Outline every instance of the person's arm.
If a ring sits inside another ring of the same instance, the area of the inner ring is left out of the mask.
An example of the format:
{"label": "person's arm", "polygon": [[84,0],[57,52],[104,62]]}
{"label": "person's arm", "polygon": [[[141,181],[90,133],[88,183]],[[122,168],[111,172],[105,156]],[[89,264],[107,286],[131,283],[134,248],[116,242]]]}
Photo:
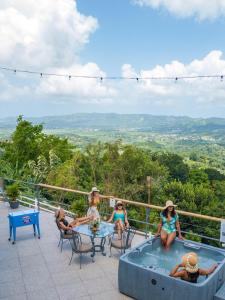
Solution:
{"label": "person's arm", "polygon": [[181,264],[179,264],[175,266],[171,271],[169,275],[169,276],[176,277],[183,277],[185,275],[185,271],[183,270],[178,271],[179,268],[184,266]]}
{"label": "person's arm", "polygon": [[67,225],[69,226],[65,226],[63,222],[60,221],[59,224],[61,229],[64,230],[70,230],[71,228],[71,226]]}
{"label": "person's arm", "polygon": [[176,227],[178,232],[178,238],[182,240],[184,240],[184,239],[181,233],[180,224],[178,217],[177,215]]}
{"label": "person's arm", "polygon": [[107,222],[111,223],[112,221],[113,223],[114,215],[115,211],[113,211],[111,216],[109,220]]}
{"label": "person's arm", "polygon": [[162,219],[160,219],[160,221],[158,225],[158,229],[155,235],[155,237],[159,236],[162,228]]}
{"label": "person's arm", "polygon": [[214,272],[214,270],[219,266],[216,264],[212,266],[208,269],[199,269],[199,274],[202,275],[208,275]]}

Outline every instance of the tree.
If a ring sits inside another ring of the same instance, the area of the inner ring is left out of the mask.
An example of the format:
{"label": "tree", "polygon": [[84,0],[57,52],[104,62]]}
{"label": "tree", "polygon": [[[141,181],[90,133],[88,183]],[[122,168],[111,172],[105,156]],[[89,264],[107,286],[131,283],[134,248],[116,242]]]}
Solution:
{"label": "tree", "polygon": [[45,159],[47,164],[52,164],[54,160],[55,162],[56,156],[59,164],[59,161],[63,162],[72,157],[73,149],[74,147],[68,143],[67,139],[61,139],[58,137],[52,135],[48,136],[43,133],[43,126],[39,124],[40,125],[33,125],[30,121],[23,120],[22,116],[19,116],[17,120],[17,126],[15,130],[12,135],[11,140],[1,142],[0,146],[3,151],[2,155],[2,159],[10,165],[11,169],[14,170],[13,177],[16,178],[26,177],[33,174],[33,172],[29,173],[30,168],[28,162],[32,162],[38,166],[39,163]]}
{"label": "tree", "polygon": [[202,184],[209,185],[208,177],[204,170],[202,169],[192,169],[191,171],[190,169],[189,176],[189,182],[190,182],[194,185],[198,185]]}
{"label": "tree", "polygon": [[220,172],[213,168],[208,168],[204,170],[205,172],[208,176],[209,181],[218,180],[222,181],[225,180],[225,175],[220,173]]}
{"label": "tree", "polygon": [[172,153],[165,153],[158,156],[158,158],[159,162],[164,165],[168,168],[171,179],[179,180],[182,182],[186,182],[188,178],[189,170],[188,166],[183,162],[183,158],[180,156],[176,154]]}
{"label": "tree", "polygon": [[9,162],[15,171],[15,175],[18,175],[24,167],[26,163],[30,160],[34,160],[39,156],[40,152],[39,143],[42,133],[42,129],[43,129],[42,125],[33,125],[29,122],[23,119],[20,115],[17,120],[17,125],[16,129],[12,135],[11,141],[2,142],[0,146],[4,149],[3,159]]}

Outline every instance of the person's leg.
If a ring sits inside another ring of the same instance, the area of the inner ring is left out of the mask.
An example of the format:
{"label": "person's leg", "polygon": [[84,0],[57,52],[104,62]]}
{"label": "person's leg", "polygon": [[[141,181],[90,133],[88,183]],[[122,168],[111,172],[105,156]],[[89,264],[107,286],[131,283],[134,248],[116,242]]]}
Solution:
{"label": "person's leg", "polygon": [[89,217],[85,217],[77,218],[75,219],[79,222],[87,222],[91,220],[91,219],[90,215]]}
{"label": "person's leg", "polygon": [[121,221],[123,220],[118,220],[118,223],[121,230],[124,230],[125,226],[123,222]]}
{"label": "person's leg", "polygon": [[69,225],[72,227],[78,226],[77,225],[77,223],[82,224],[88,223],[90,221],[90,217],[80,217],[82,218],[77,218],[72,221],[72,223],[71,221]]}
{"label": "person's leg", "polygon": [[117,231],[118,237],[120,240],[122,236],[122,234],[123,227],[121,225],[121,220],[117,220],[115,223],[115,227]]}
{"label": "person's leg", "polygon": [[175,239],[176,237],[176,232],[171,232],[173,233],[168,234],[168,237],[166,243],[165,248],[168,250]]}
{"label": "person's leg", "polygon": [[167,240],[168,236],[167,232],[162,229],[161,232],[160,237],[161,235],[161,242],[163,247],[166,247]]}

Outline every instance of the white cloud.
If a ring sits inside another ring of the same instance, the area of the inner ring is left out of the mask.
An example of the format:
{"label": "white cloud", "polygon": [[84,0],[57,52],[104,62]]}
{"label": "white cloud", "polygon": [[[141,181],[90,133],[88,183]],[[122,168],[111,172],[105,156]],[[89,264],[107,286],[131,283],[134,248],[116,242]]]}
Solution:
{"label": "white cloud", "polygon": [[76,3],[72,0],[2,0],[0,4],[0,63],[7,65],[20,66],[26,66],[35,67],[41,69],[58,66],[66,67],[76,60],[76,56],[79,52],[82,46],[89,41],[90,34],[96,30],[98,23],[96,19],[92,17],[87,17],[79,13],[76,7]]}
{"label": "white cloud", "polygon": [[[6,66],[51,73],[99,76],[105,75],[95,63],[80,64],[79,59],[80,52],[83,46],[89,42],[89,37],[98,28],[98,20],[90,16],[84,16],[78,11],[74,0],[2,0],[0,4],[0,64]],[[50,96],[59,97],[60,102],[63,96],[73,98],[74,101],[91,101],[96,102],[96,98],[100,98],[102,102],[108,103],[111,96],[115,94],[115,91],[104,83],[101,84],[98,80],[92,79],[89,80],[79,79],[68,81],[68,79],[53,77],[44,78],[40,80],[37,75],[29,78],[18,73],[15,78],[5,76],[5,80],[0,82],[1,87],[0,98],[1,101],[12,98],[26,96],[29,89],[32,91],[32,97],[46,97]]]}
{"label": "white cloud", "polygon": [[[197,104],[201,103],[203,110],[206,103],[211,103],[215,105],[221,104],[225,107],[225,82],[221,82],[220,79],[207,78],[205,79],[180,79],[176,82],[175,80],[139,79],[138,83],[131,81],[125,83],[127,91],[132,91],[130,94],[132,98],[139,99],[140,102],[144,101],[144,102],[148,101],[150,105],[176,105],[178,103],[184,103],[187,99],[191,99],[191,102]],[[194,60],[187,64],[186,65],[178,61],[173,61],[169,64],[163,66],[159,65],[155,66],[153,69],[136,71],[132,66],[127,64],[122,67],[122,72],[123,76],[132,77],[135,73],[140,78],[163,77],[178,77],[183,76],[208,75],[220,75],[225,74],[225,61],[222,57],[222,51],[213,51],[200,60]]]}
{"label": "white cloud", "polygon": [[[78,102],[87,103],[98,103],[98,104],[111,102],[110,98],[116,96],[116,90],[111,87],[106,81],[102,81],[98,79],[92,78],[71,78],[57,77],[50,76],[41,80],[40,86],[36,89],[36,93],[40,95],[43,94],[56,97],[61,95],[61,96],[73,98]],[[85,65],[73,65],[69,68],[65,69],[62,68],[58,69],[54,69],[53,72],[57,74],[78,74],[81,76],[100,77],[104,77],[105,73],[94,63],[89,63]]]}
{"label": "white cloud", "polygon": [[132,2],[141,6],[148,6],[154,9],[165,9],[176,16],[184,18],[194,16],[199,20],[210,19],[214,19],[221,16],[225,15],[225,0],[184,0],[186,1],[178,0],[133,0]]}
{"label": "white cloud", "polygon": [[[77,108],[86,111],[109,111],[124,112],[173,113],[175,108],[181,114],[191,114],[197,106],[202,112],[207,106],[212,114],[216,107],[222,112],[220,108],[225,106],[225,77],[223,84],[217,79],[191,80],[180,80],[176,83],[170,80],[166,81],[156,80],[125,80],[117,81],[109,80],[89,79],[54,77],[27,76],[23,74],[10,74],[0,73],[0,101],[11,105],[11,110],[7,113],[5,108],[4,114],[14,114],[23,113],[36,114],[36,109],[40,109],[40,114],[54,113],[57,107],[57,113],[72,112]],[[103,77],[108,75],[94,62],[89,62],[82,64],[79,59],[82,49],[89,40],[91,34],[98,28],[98,22],[95,18],[83,15],[77,10],[76,3],[72,0],[1,0],[0,5],[0,64],[2,65],[61,74],[87,75]],[[220,51],[213,51],[200,59],[195,59],[188,64],[177,61],[169,62],[165,65],[158,65],[151,69],[135,70],[134,66],[125,63],[121,69],[122,77],[158,77],[209,74],[225,74],[225,61]],[[190,103],[190,112],[187,108]]]}

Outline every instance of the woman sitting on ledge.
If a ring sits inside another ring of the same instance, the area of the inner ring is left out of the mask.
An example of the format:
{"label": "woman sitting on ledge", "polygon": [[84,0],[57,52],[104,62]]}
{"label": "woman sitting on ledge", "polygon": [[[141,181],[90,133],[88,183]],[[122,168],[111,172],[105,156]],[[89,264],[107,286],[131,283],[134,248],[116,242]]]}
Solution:
{"label": "woman sitting on ledge", "polygon": [[55,214],[57,226],[64,231],[65,234],[71,234],[72,232],[72,228],[73,228],[82,224],[88,223],[88,222],[92,220],[92,216],[88,217],[76,218],[71,222],[69,223],[65,218],[65,213],[64,209],[61,208],[57,210]]}
{"label": "woman sitting on ledge", "polygon": [[180,225],[178,219],[178,215],[175,210],[176,205],[174,205],[172,201],[168,200],[167,202],[166,200],[166,205],[163,210],[160,214],[160,222],[158,226],[158,230],[155,236],[161,236],[161,241],[163,246],[168,250],[176,237],[176,230],[177,228],[179,240],[180,239],[184,239],[183,238],[181,234]]}
{"label": "woman sitting on ledge", "polygon": [[[173,270],[170,272],[170,276],[175,277],[181,278],[183,280],[194,283],[197,283],[197,280],[200,275],[208,275],[214,272],[214,271],[217,267],[217,265],[210,266],[212,267],[208,269],[200,269],[198,266],[198,257],[196,253],[192,252],[189,253],[185,254],[182,258],[182,263],[175,266]],[[183,268],[180,271],[179,268]]]}

